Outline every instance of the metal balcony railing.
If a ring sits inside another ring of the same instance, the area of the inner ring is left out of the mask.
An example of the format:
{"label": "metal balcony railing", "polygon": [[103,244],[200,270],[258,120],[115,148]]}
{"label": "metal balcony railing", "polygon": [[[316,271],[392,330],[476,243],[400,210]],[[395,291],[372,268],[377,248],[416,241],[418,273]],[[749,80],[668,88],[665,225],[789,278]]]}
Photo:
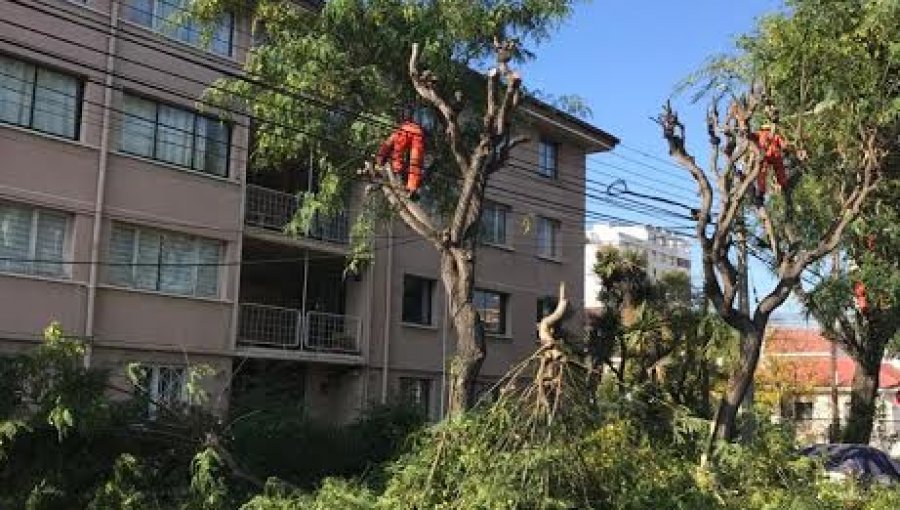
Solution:
{"label": "metal balcony railing", "polygon": [[238,343],[242,345],[251,345],[289,349],[295,349],[300,346],[302,329],[302,315],[298,310],[258,304],[242,303],[240,309],[238,335]]}
{"label": "metal balcony railing", "polygon": [[311,311],[304,314],[301,310],[249,303],[241,303],[240,308],[238,335],[239,346],[273,348],[297,351],[360,355],[361,322],[359,318],[345,315]]}
{"label": "metal balcony railing", "polygon": [[[245,223],[251,226],[283,232],[286,225],[291,221],[300,205],[300,201],[295,195],[254,185],[248,185],[245,198]],[[343,212],[332,217],[316,216],[313,220],[307,237],[335,243],[346,244],[349,240],[349,224],[347,214]]]}
{"label": "metal balcony railing", "polygon": [[360,318],[343,315],[320,312],[306,312],[304,346],[308,350],[354,353],[359,352],[360,324]]}

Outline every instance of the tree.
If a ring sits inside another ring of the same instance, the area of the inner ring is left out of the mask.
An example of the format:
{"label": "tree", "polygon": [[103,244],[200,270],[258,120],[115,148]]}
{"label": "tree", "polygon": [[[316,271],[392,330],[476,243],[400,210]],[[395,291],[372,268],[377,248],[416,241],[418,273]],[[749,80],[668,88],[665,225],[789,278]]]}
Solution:
{"label": "tree", "polygon": [[[849,419],[842,432],[842,441],[850,443],[869,443],[875,417],[881,365],[889,345],[900,337],[900,256],[900,230],[896,227],[900,221],[900,182],[894,181],[877,193],[842,246],[826,276],[818,278],[812,290],[808,292],[798,285],[797,293],[809,312],[822,327],[826,337],[840,346],[854,360],[856,367],[853,379]],[[855,299],[854,288],[859,283],[864,285],[866,300],[864,304]]]}
{"label": "tree", "polygon": [[[590,328],[588,341],[592,362],[608,364],[621,384],[648,384],[675,404],[688,407],[694,414],[709,416],[709,402],[713,384],[718,376],[717,361],[725,357],[732,335],[732,330],[692,302],[690,279],[686,273],[675,271],[661,273],[656,281],[651,281],[645,267],[645,259],[637,252],[606,246],[597,250],[594,271],[602,285],[598,297],[603,306]],[[620,358],[616,367],[612,362],[614,355]]]}
{"label": "tree", "polygon": [[[512,133],[511,122],[522,97],[520,76],[509,66],[530,56],[522,41],[539,42],[571,11],[571,0],[531,0],[524,2],[423,2],[399,0],[338,0],[326,2],[319,13],[309,12],[286,0],[260,0],[247,5],[226,0],[193,0],[193,14],[202,21],[212,21],[228,10],[251,18],[264,36],[246,59],[246,78],[221,80],[208,90],[207,98],[222,106],[240,105],[254,120],[253,160],[260,166],[283,165],[311,153],[318,164],[319,190],[306,195],[295,222],[295,230],[304,230],[313,214],[340,211],[349,192],[361,180],[357,172],[396,123],[397,108],[410,104],[431,111],[440,127],[429,142],[434,158],[421,203],[406,196],[393,173],[369,165],[368,178],[373,181],[353,229],[354,255],[350,270],[372,257],[367,239],[387,218],[397,218],[433,246],[440,259],[442,284],[448,297],[453,328],[457,337],[456,353],[450,367],[451,378],[449,412],[454,416],[474,404],[474,382],[486,353],[483,324],[472,301],[479,226],[485,191],[492,174],[502,167],[512,149],[526,140]],[[489,66],[486,76],[472,72],[472,67]]]}
{"label": "tree", "polygon": [[[685,145],[685,129],[670,106],[665,107],[660,122],[672,156],[697,182],[701,200],[697,213],[696,237],[701,247],[705,294],[721,317],[741,334],[740,358],[717,411],[713,439],[733,439],[738,409],[752,381],[769,317],[787,299],[800,280],[802,273],[837,247],[886,172],[887,153],[896,149],[896,122],[900,104],[897,93],[898,55],[895,26],[900,18],[897,2],[876,0],[870,2],[806,0],[790,0],[790,10],[761,19],[754,35],[741,39],[739,56],[715,60],[700,77],[700,95],[713,95],[707,121],[710,155],[708,168],[701,167]],[[794,176],[777,199],[770,199],[754,208],[747,206],[751,188],[763,168],[764,155],[756,132],[765,121],[773,125],[775,132],[787,137],[792,149]],[[752,312],[735,305],[741,275],[733,259],[743,231],[741,219],[762,249],[770,254],[777,280]],[[803,210],[794,207],[790,196],[815,187],[823,206],[833,213],[822,221],[803,221]],[[726,115],[719,115],[719,105],[727,99]],[[744,216],[749,209],[755,209],[755,215]]]}

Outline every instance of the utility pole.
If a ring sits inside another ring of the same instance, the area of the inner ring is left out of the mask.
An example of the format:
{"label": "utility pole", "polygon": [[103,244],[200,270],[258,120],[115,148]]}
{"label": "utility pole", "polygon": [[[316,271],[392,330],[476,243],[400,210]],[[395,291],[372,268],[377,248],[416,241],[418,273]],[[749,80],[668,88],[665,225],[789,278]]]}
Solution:
{"label": "utility pole", "polygon": [[[748,251],[746,226],[743,213],[736,220],[737,261],[738,283],[738,308],[740,313],[750,317],[749,289],[748,278],[749,267],[748,266]],[[741,406],[745,413],[752,413],[753,407],[755,388],[755,382],[752,378],[744,396]],[[740,341],[742,346],[751,339],[742,334]],[[747,431],[748,438],[752,434],[755,427],[751,424]]]}
{"label": "utility pole", "polygon": [[[831,424],[828,436],[829,442],[836,442],[840,436],[840,423],[839,400],[838,386],[837,351],[837,343],[832,341],[831,343],[830,362],[831,376],[830,380],[831,384],[831,405],[832,417]],[[840,255],[837,250],[832,253],[832,277],[837,279],[840,275]]]}

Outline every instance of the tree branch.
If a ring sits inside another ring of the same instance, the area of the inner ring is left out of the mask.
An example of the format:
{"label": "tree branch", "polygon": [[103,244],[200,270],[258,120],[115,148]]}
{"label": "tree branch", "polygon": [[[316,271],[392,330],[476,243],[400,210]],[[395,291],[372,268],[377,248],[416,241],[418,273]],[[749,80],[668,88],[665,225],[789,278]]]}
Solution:
{"label": "tree branch", "polygon": [[552,313],[541,320],[538,325],[539,336],[541,341],[542,346],[548,346],[552,345],[556,342],[554,334],[554,329],[564,316],[567,310],[568,305],[568,301],[565,295],[565,284],[561,281],[559,289],[559,299],[556,307]]}
{"label": "tree branch", "polygon": [[418,43],[414,43],[412,46],[408,69],[411,81],[417,93],[435,107],[443,116],[450,148],[459,168],[463,170],[469,167],[469,162],[460,132],[457,111],[445,100],[439,95],[434,86],[434,79],[430,72],[419,72],[418,67],[420,52]]}
{"label": "tree branch", "polygon": [[878,171],[883,156],[875,147],[875,135],[873,134],[868,137],[866,154],[862,171],[857,176],[857,182],[847,199],[842,203],[840,216],[834,220],[827,231],[818,244],[813,250],[800,252],[795,267],[791,268],[793,273],[799,274],[806,266],[819,260],[835,249],[848,225],[857,218],[869,194],[876,189],[881,177]]}
{"label": "tree branch", "polygon": [[420,206],[412,201],[403,193],[397,192],[404,187],[396,178],[388,166],[379,167],[369,162],[365,162],[365,171],[375,180],[383,179],[380,186],[386,198],[392,207],[406,224],[417,233],[427,240],[432,242],[439,250],[445,247],[441,237],[429,215],[422,210]]}

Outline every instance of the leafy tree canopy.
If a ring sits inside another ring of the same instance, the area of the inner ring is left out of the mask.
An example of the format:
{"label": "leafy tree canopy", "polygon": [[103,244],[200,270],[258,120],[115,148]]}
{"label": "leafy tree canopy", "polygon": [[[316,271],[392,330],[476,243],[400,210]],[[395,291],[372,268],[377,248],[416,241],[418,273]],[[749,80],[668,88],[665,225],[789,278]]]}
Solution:
{"label": "leafy tree canopy", "polygon": [[[295,231],[305,229],[314,211],[333,212],[343,208],[351,183],[358,181],[357,170],[397,124],[402,107],[423,107],[409,80],[410,49],[415,42],[421,46],[421,67],[434,73],[439,93],[464,105],[463,128],[469,127],[469,142],[474,145],[483,106],[484,87],[474,72],[495,52],[495,38],[517,40],[519,44],[512,56],[514,63],[534,56],[527,46],[541,43],[572,10],[572,0],[481,1],[339,0],[324,2],[319,12],[302,7],[298,3],[279,0],[240,2],[232,0],[192,0],[192,14],[202,21],[213,22],[225,11],[252,19],[256,44],[244,65],[249,79],[223,79],[207,92],[208,98],[231,109],[246,108],[253,120],[253,160],[257,167],[276,167],[314,157],[319,177],[318,188],[307,196],[293,226]],[[447,211],[454,200],[459,171],[441,133],[440,119],[435,114],[430,121],[436,123],[428,138],[428,152],[434,156],[426,182],[426,197],[439,210]],[[388,213],[378,194],[368,198],[354,230],[357,241],[367,238],[376,223],[374,219]]]}

